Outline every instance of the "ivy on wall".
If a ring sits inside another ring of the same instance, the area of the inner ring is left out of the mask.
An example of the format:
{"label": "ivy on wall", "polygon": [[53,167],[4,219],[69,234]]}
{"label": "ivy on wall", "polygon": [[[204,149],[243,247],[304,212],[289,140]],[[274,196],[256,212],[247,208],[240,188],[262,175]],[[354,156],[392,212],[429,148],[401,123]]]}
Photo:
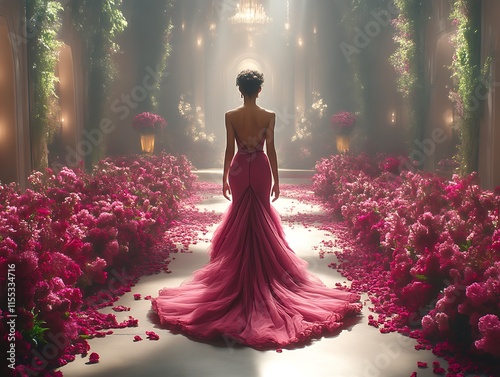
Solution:
{"label": "ivy on wall", "polygon": [[423,140],[424,136],[427,107],[425,81],[424,40],[428,2],[420,0],[394,0],[394,3],[399,10],[399,14],[393,23],[395,29],[394,38],[396,45],[396,50],[390,58],[391,63],[395,69],[398,75],[398,90],[408,102],[410,123],[410,144],[415,140]]}
{"label": "ivy on wall", "polygon": [[58,114],[58,99],[56,93],[56,86],[58,79],[55,72],[58,61],[58,52],[61,45],[58,39],[58,35],[61,26],[60,15],[62,8],[59,1],[41,0],[26,0],[27,36],[28,67],[30,84],[30,123],[32,150],[32,161],[33,169],[38,170],[46,168],[48,164],[47,155],[47,147],[60,126],[60,120]]}
{"label": "ivy on wall", "polygon": [[[116,36],[126,28],[127,22],[121,10],[122,0],[72,0],[70,4],[71,17],[75,28],[78,32],[82,41],[85,62],[84,63],[86,94],[86,105],[84,117],[84,128],[88,133],[100,132],[99,128],[106,124],[105,114],[109,107],[110,89],[110,84],[117,75],[112,56],[119,51],[119,47],[115,42]],[[92,148],[87,148],[85,155],[81,157],[85,160],[86,168],[91,168],[96,162],[102,158],[104,150],[104,143],[92,143]]]}
{"label": "ivy on wall", "polygon": [[456,51],[453,58],[451,69],[456,89],[450,92],[450,97],[455,105],[456,112],[459,117],[459,125],[460,143],[456,159],[459,164],[459,171],[463,176],[478,170],[479,129],[483,106],[482,102],[487,91],[488,81],[486,77],[492,59],[487,58],[481,69],[481,2],[477,0],[452,0],[452,12],[450,17],[457,30],[452,40]]}
{"label": "ivy on wall", "polygon": [[[481,67],[481,2],[477,0],[451,0],[452,9],[451,18],[457,30],[452,40],[455,50],[451,70],[451,75],[455,83],[455,89],[450,92],[450,98],[454,102],[459,124],[460,144],[455,158],[459,165],[459,172],[464,175],[478,170],[479,129],[483,106],[481,102],[487,91],[488,82],[486,78],[491,59],[487,58],[485,63]],[[423,42],[427,2],[420,0],[393,0],[401,13],[394,23],[396,31],[394,39],[397,44],[396,52],[391,57],[391,62],[399,75],[398,84],[399,91],[409,100],[410,108],[411,126],[414,132],[412,136],[419,140],[423,139],[425,126],[425,116],[427,108],[424,70],[423,53],[424,49]]]}

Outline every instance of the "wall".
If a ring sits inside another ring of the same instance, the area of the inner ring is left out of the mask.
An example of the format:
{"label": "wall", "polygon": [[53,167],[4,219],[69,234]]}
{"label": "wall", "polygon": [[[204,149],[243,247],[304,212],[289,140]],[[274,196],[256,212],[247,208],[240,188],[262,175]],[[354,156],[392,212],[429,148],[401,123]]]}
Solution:
{"label": "wall", "polygon": [[17,154],[16,131],[16,112],[15,91],[16,93],[12,48],[9,37],[9,29],[7,21],[4,17],[0,17],[0,50],[2,53],[0,56],[0,182],[6,183],[14,181],[17,181]]}
{"label": "wall", "polygon": [[[450,90],[453,86],[450,68],[454,52],[454,48],[450,40],[455,30],[449,19],[451,8],[448,0],[433,0],[430,11],[431,16],[426,28],[425,51],[426,59],[428,103],[428,112],[424,143],[422,148],[426,158],[426,169],[432,171],[440,171],[439,162],[445,159],[451,159],[455,154],[458,141],[458,134],[454,128],[455,118],[454,105],[449,98]],[[446,175],[451,176],[450,171],[443,171]]]}
{"label": "wall", "polygon": [[491,67],[491,87],[487,98],[483,97],[482,93],[478,91],[478,99],[484,103],[484,116],[480,130],[479,163],[479,173],[482,186],[489,189],[493,189],[500,185],[500,114],[498,110],[500,107],[500,65],[498,61],[500,58],[500,24],[497,22],[500,18],[500,2],[497,0],[483,0],[482,56],[483,60],[491,53],[493,58],[493,63]]}
{"label": "wall", "polygon": [[28,91],[26,41],[30,37],[27,33],[24,20],[24,10],[23,3],[15,0],[5,0],[0,3],[0,49],[2,53],[0,59],[0,181],[5,182],[17,181],[23,189],[26,185],[27,178],[31,171],[31,162],[28,114]]}

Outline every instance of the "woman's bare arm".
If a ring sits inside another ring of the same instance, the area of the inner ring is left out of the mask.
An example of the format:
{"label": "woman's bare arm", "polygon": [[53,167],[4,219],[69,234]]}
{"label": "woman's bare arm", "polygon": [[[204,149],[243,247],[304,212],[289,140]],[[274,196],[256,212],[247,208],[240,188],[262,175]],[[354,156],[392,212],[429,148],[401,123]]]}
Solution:
{"label": "woman's bare arm", "polygon": [[226,137],[227,135],[225,155],[224,159],[223,178],[223,194],[226,199],[230,200],[229,196],[231,193],[228,181],[229,170],[235,151],[235,135],[234,130],[230,122],[228,112],[225,115]]}
{"label": "woman's bare arm", "polygon": [[266,147],[274,183],[272,188],[271,195],[274,196],[273,202],[277,200],[280,194],[278,170],[277,155],[274,142],[275,121],[276,115],[273,113],[269,124],[266,130]]}

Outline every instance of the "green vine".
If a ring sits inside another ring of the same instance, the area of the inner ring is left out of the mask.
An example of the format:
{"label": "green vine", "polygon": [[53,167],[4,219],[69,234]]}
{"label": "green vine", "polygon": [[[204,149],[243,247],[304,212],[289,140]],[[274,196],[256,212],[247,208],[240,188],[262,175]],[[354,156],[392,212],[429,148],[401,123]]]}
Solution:
{"label": "green vine", "polygon": [[30,123],[32,146],[32,160],[34,170],[40,170],[48,166],[47,146],[61,125],[58,114],[58,98],[56,94],[56,84],[59,80],[55,74],[58,61],[58,54],[61,44],[58,39],[58,34],[61,26],[60,15],[62,8],[58,1],[42,0],[26,0],[26,13],[28,33],[27,46],[29,67],[30,91]]}
{"label": "green vine", "polygon": [[[110,84],[116,76],[116,72],[112,56],[119,51],[119,47],[115,42],[116,36],[126,28],[127,22],[122,14],[121,7],[122,0],[73,0],[70,4],[74,28],[79,32],[83,45],[86,75],[85,79],[87,90],[84,127],[88,133],[98,129],[106,113],[110,97]],[[93,146],[90,151],[84,156],[86,167],[90,168],[102,157],[104,149],[103,142]]]}
{"label": "green vine", "polygon": [[424,136],[426,107],[424,77],[424,63],[422,59],[424,50],[424,44],[423,40],[425,24],[426,7],[421,0],[394,0],[394,3],[399,10],[399,15],[393,22],[396,32],[393,37],[397,47],[390,60],[398,75],[398,90],[408,102],[409,106],[410,126],[410,141],[418,140],[422,140]]}
{"label": "green vine", "polygon": [[396,0],[395,3],[400,11],[399,15],[393,22],[396,32],[393,38],[398,47],[390,58],[390,61],[398,74],[398,91],[402,93],[405,98],[410,98],[416,90],[418,85],[417,72],[417,29],[416,24],[417,20],[412,10],[412,1]]}
{"label": "green vine", "polygon": [[479,129],[483,106],[481,102],[484,98],[488,84],[487,75],[491,62],[491,58],[487,58],[481,69],[481,3],[476,0],[452,0],[452,12],[450,17],[457,30],[452,42],[456,50],[451,67],[452,74],[455,84],[455,90],[450,92],[450,98],[454,102],[456,111],[459,117],[459,125],[460,143],[456,157],[459,167],[460,174],[465,175],[478,170]]}

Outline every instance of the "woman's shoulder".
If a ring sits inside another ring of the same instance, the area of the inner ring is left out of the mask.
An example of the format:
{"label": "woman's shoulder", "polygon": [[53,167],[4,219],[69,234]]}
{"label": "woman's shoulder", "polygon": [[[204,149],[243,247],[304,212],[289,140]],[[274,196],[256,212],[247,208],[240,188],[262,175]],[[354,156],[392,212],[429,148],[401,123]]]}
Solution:
{"label": "woman's shoulder", "polygon": [[236,108],[226,111],[225,116],[227,117],[231,117],[241,112],[242,111],[242,107],[237,107],[239,108]]}
{"label": "woman's shoulder", "polygon": [[262,107],[263,112],[268,116],[270,117],[274,117],[275,116],[275,112],[271,110],[263,108]]}
{"label": "woman's shoulder", "polygon": [[[226,111],[225,116],[228,120],[229,119],[240,116],[238,115],[246,113],[246,111],[241,105],[240,107],[236,108]],[[275,112],[261,107],[257,107],[257,108],[253,110],[257,114],[261,113],[260,114],[259,116],[263,116],[269,119],[275,117]]]}
{"label": "woman's shoulder", "polygon": [[270,120],[274,117],[275,117],[275,112],[271,110],[264,108],[261,107],[259,108],[260,116],[261,117],[269,121]]}

